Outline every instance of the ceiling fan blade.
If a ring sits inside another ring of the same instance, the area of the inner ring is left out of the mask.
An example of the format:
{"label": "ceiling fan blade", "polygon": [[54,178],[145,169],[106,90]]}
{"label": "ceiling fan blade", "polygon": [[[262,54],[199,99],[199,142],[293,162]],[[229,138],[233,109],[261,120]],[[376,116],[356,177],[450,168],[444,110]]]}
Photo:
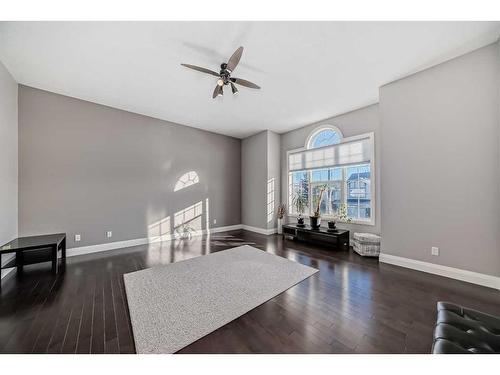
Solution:
{"label": "ceiling fan blade", "polygon": [[242,86],[255,89],[260,89],[261,87],[247,80],[246,80],[239,78],[230,78],[231,81]]}
{"label": "ceiling fan blade", "polygon": [[195,70],[205,73],[215,76],[219,77],[220,75],[220,74],[216,72],[209,69],[189,64],[181,64],[182,66]]}
{"label": "ceiling fan blade", "polygon": [[222,91],[222,87],[218,85],[217,85],[214,90],[213,95],[214,100],[215,98],[220,95],[218,94],[223,94]]}
{"label": "ceiling fan blade", "polygon": [[239,62],[241,58],[243,51],[243,47],[239,47],[233,54],[230,58],[227,64],[227,69],[232,72],[235,69]]}

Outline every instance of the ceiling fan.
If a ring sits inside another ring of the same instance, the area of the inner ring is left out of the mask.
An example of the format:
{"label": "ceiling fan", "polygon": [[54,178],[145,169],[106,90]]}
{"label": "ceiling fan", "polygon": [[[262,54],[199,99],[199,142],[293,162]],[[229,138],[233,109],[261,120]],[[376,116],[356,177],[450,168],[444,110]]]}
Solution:
{"label": "ceiling fan", "polygon": [[189,64],[181,64],[182,66],[215,76],[220,78],[217,81],[217,85],[214,90],[213,94],[213,98],[223,95],[223,87],[230,84],[233,95],[238,93],[238,89],[235,84],[254,89],[260,89],[259,86],[247,80],[231,77],[231,74],[239,63],[243,52],[243,47],[239,47],[232,55],[227,63],[221,63],[219,73],[209,69]]}

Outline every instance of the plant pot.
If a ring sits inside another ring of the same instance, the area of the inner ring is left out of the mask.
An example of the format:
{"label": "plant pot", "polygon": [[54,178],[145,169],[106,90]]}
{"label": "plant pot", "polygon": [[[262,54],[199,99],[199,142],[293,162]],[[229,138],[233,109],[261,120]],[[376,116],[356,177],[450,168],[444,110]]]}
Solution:
{"label": "plant pot", "polygon": [[278,234],[282,234],[283,233],[282,226],[282,218],[278,218],[277,221],[277,232]]}
{"label": "plant pot", "polygon": [[332,220],[334,221],[328,221],[328,227],[331,231],[332,230],[336,229],[336,221]]}
{"label": "plant pot", "polygon": [[310,216],[310,225],[312,229],[319,229],[320,227],[321,221],[321,217],[319,216]]}
{"label": "plant pot", "polygon": [[300,226],[304,226],[304,218],[300,216],[298,217],[297,218],[297,225]]}

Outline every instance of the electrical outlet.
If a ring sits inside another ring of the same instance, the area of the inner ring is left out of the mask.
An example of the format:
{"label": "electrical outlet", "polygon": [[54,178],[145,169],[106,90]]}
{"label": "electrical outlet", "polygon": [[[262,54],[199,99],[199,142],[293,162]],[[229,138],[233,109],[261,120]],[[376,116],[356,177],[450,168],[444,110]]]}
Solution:
{"label": "electrical outlet", "polygon": [[216,224],[217,222],[216,218],[215,220],[214,218],[213,223]]}
{"label": "electrical outlet", "polygon": [[107,231],[106,233],[106,237],[109,238],[113,237],[112,236],[112,231]]}
{"label": "electrical outlet", "polygon": [[437,247],[432,247],[431,250],[431,254],[434,256],[439,256],[439,248]]}
{"label": "electrical outlet", "polygon": [[75,242],[77,242],[81,241],[81,235],[79,234],[75,234]]}

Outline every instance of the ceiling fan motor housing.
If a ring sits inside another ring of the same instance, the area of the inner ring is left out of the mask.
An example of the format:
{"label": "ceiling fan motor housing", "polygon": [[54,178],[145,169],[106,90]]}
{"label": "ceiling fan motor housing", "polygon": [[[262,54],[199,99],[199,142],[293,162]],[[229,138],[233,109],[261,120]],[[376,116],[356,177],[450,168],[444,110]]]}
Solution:
{"label": "ceiling fan motor housing", "polygon": [[226,63],[222,63],[221,65],[220,76],[224,83],[224,85],[228,85],[230,82],[229,80],[231,71],[227,70],[227,65]]}

